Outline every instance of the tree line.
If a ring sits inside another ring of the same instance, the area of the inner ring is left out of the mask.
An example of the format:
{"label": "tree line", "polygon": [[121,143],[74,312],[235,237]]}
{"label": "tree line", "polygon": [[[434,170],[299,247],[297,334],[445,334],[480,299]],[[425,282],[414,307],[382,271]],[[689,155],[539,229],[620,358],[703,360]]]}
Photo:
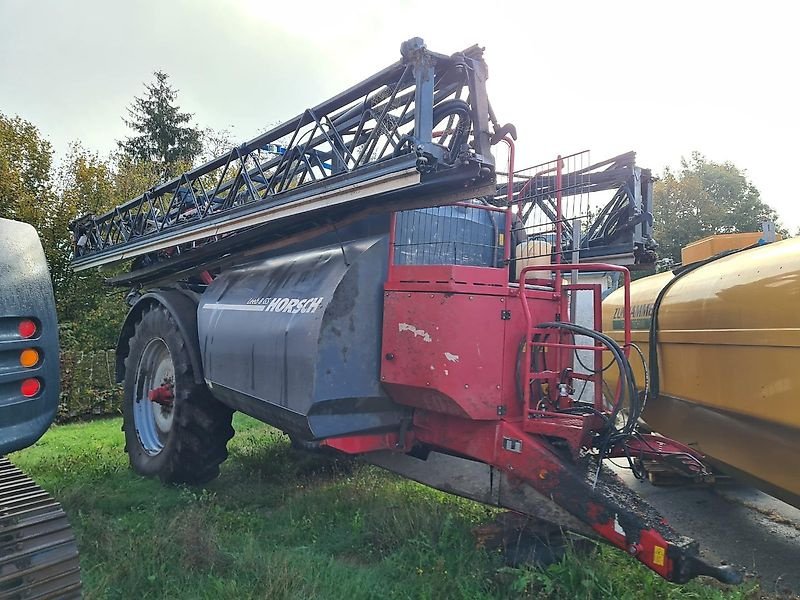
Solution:
{"label": "tree line", "polygon": [[101,214],[190,167],[203,156],[204,143],[208,138],[216,148],[221,134],[191,126],[192,115],[179,109],[176,92],[165,73],[156,71],[154,81],[146,85],[144,95],[134,98],[124,119],[131,132],[131,136],[117,142],[117,150],[105,158],[75,142],[56,165],[51,144],[35,125],[18,116],[0,115],[0,217],[28,222],[37,229],[49,264],[62,332],[62,347],[88,349],[113,347],[127,307],[123,298],[124,292],[107,286],[102,282],[108,275],[93,270],[76,273],[70,268],[72,240],[68,225],[77,216],[91,213]]}
{"label": "tree line", "polygon": [[693,152],[689,158],[682,158],[679,170],[666,169],[654,185],[654,236],[659,245],[658,251],[659,259],[667,263],[677,264],[681,262],[681,248],[689,243],[714,234],[761,231],[761,222],[773,221],[785,237],[788,233],[781,228],[777,212],[762,200],[759,191],[747,177],[746,172],[730,162],[719,163],[709,160],[699,152]]}
{"label": "tree line", "polygon": [[[192,126],[192,113],[181,112],[176,91],[170,84],[168,74],[157,71],[141,97],[135,97],[123,118],[132,135],[117,142],[117,150],[105,158],[75,142],[56,165],[51,144],[33,124],[20,117],[0,114],[0,217],[26,221],[38,229],[50,267],[62,331],[62,346],[95,349],[113,347],[126,309],[123,291],[103,285],[105,275],[93,270],[76,273],[69,266],[73,243],[67,224],[79,215],[102,213],[175,176],[230,145],[226,134]],[[659,244],[659,258],[670,264],[680,262],[680,247],[707,235],[759,230],[761,220],[777,221],[777,212],[765,203],[744,170],[729,162],[713,162],[696,151],[682,161],[679,170],[664,169],[654,187],[654,235]]]}

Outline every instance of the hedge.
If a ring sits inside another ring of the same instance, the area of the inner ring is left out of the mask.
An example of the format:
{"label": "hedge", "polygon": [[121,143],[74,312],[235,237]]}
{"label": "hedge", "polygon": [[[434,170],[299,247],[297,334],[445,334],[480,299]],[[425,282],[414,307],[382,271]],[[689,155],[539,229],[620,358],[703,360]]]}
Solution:
{"label": "hedge", "polygon": [[61,423],[74,420],[121,414],[122,389],[115,381],[115,352],[111,350],[89,351],[67,350],[61,352],[61,388],[59,409],[56,421]]}

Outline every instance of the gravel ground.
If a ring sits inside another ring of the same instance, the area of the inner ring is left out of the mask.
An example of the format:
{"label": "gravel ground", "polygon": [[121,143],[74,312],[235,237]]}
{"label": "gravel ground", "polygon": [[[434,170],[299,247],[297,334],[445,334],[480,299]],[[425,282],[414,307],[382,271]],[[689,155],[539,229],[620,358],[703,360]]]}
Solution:
{"label": "gravel ground", "polygon": [[628,470],[617,470],[623,479],[667,518],[676,530],[699,541],[703,555],[714,562],[722,561],[744,567],[749,575],[760,578],[762,591],[782,597],[800,598],[800,510],[752,488],[729,481],[722,481],[712,486],[682,486],[656,487],[647,482],[636,481]]}

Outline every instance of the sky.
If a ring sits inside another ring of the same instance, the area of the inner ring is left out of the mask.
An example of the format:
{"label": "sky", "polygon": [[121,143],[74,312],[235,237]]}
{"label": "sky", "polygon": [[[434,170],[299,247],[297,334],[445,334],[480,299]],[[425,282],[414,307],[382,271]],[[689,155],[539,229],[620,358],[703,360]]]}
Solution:
{"label": "sky", "polygon": [[0,0],[0,112],[34,122],[61,157],[74,140],[104,156],[129,133],[122,119],[134,96],[141,95],[154,70],[164,70],[178,90],[181,108],[192,113],[197,126],[230,131],[237,142],[247,140],[331,96],[399,59],[400,42],[419,35],[434,52],[453,53],[476,43],[485,47],[489,72],[488,91],[499,120],[517,125],[519,166],[590,148],[593,162],[630,150],[637,150],[637,163],[658,173],[697,150],[714,161],[730,161],[744,169],[767,203],[778,211],[783,225],[793,232],[800,227],[800,193],[785,181],[794,181],[797,141],[800,136],[800,58],[799,9],[791,2],[646,1],[446,2],[407,0],[360,2],[272,2],[261,0]]}

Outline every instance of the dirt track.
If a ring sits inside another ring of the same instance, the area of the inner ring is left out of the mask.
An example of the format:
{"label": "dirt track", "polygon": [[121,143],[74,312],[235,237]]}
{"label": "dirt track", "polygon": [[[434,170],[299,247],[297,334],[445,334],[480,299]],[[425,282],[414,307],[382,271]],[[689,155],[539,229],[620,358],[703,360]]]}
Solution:
{"label": "dirt track", "polygon": [[700,541],[702,555],[716,562],[723,561],[746,568],[748,574],[759,578],[763,592],[784,597],[800,597],[800,510],[751,488],[728,481],[720,482],[714,486],[656,487],[647,482],[636,481],[628,471],[619,471],[626,482],[665,516],[678,531]]}

